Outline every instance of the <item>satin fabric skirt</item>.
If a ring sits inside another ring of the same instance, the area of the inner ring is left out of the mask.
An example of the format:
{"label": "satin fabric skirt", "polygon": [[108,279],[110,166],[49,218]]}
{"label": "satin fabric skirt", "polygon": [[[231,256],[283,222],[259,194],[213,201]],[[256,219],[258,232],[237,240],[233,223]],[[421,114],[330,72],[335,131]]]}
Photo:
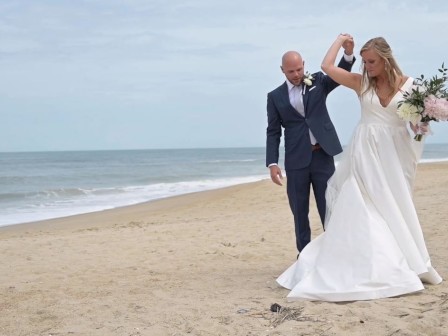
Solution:
{"label": "satin fabric skirt", "polygon": [[356,130],[351,143],[345,151],[342,159],[328,183],[326,195],[327,207],[325,222],[325,232],[310,242],[301,253],[298,260],[285,271],[277,280],[280,285],[290,290],[288,300],[354,301],[397,296],[418,291],[424,289],[423,282],[434,284],[440,283],[442,279],[432,267],[412,197],[412,190],[417,164],[423,148],[423,142],[417,142],[410,137],[406,127],[390,127],[382,125],[360,123]]}

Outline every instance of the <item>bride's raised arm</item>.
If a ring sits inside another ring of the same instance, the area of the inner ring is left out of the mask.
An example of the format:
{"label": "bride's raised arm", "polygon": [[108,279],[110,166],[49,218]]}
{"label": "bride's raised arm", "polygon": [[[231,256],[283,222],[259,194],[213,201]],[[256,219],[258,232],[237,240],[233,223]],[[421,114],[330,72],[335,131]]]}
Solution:
{"label": "bride's raised arm", "polygon": [[345,70],[336,66],[335,65],[335,61],[339,51],[342,46],[345,50],[348,44],[354,45],[353,39],[351,35],[347,34],[340,34],[330,47],[322,62],[321,69],[335,81],[340,84],[344,86],[348,87],[356,91],[359,96],[361,85],[361,75],[357,73],[352,73]]}

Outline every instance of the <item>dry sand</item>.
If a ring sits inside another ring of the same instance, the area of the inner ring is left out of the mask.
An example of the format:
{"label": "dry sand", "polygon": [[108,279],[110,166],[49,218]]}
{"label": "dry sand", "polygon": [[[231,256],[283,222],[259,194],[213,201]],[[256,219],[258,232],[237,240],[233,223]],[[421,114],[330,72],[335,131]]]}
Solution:
{"label": "dry sand", "polygon": [[[344,303],[308,302],[288,303],[285,298],[288,291],[278,286],[274,280],[294,261],[296,255],[292,219],[287,203],[285,187],[279,187],[267,180],[218,190],[198,193],[117,209],[41,222],[0,228],[0,251],[2,258],[0,269],[0,335],[205,335],[395,335],[448,335],[448,281],[436,286],[429,286],[422,292],[397,298]],[[448,163],[420,164],[415,188],[415,200],[433,265],[444,278],[448,277]],[[314,204],[311,213],[314,235],[322,232]],[[269,312],[273,302],[286,308],[281,314]]]}

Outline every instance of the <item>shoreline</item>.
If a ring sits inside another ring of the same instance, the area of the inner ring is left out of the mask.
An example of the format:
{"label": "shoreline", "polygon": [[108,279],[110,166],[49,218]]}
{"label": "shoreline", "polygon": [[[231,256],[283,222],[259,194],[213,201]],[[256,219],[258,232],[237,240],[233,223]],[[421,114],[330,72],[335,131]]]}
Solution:
{"label": "shoreline", "polygon": [[[132,207],[144,207],[151,206],[152,203],[156,203],[165,201],[173,198],[177,198],[192,195],[199,193],[204,193],[211,192],[234,187],[247,184],[258,183],[268,180],[271,181],[267,173],[266,178],[262,178],[259,180],[234,184],[227,186],[185,193],[159,198],[133,204],[123,205],[105,209],[87,212],[79,213],[58,217],[54,217],[46,219],[36,220],[29,221],[10,224],[0,225],[0,234],[3,230],[7,230],[13,226],[32,226],[37,225],[41,223],[51,222],[61,220],[69,219],[73,217],[94,215],[93,216],[101,214],[105,212],[123,209],[123,210]],[[448,158],[446,159],[438,159],[435,161],[427,161],[419,163],[419,167],[427,165],[431,165],[446,164],[448,167]],[[431,158],[426,160],[432,160]],[[418,173],[418,168],[417,169],[417,175]]]}
{"label": "shoreline", "polygon": [[[64,218],[81,215],[89,214],[122,208],[125,207],[148,203],[185,195],[194,194],[194,193],[211,191],[243,184],[250,183],[255,183],[266,179],[270,177],[266,177],[264,178],[259,175],[250,175],[252,176],[237,177],[231,178],[239,182],[233,182],[229,184],[225,183],[219,186],[209,186],[204,189],[177,193],[179,194],[168,195],[143,201],[136,203],[117,205],[111,207],[83,212],[76,213],[53,217],[31,220],[23,222],[12,223],[4,224],[0,224],[0,229],[4,227],[15,225],[20,225],[29,224],[51,220],[55,219]],[[173,184],[182,183],[183,182],[173,182]],[[219,181],[224,180],[222,177]]]}
{"label": "shoreline", "polygon": [[212,189],[205,190],[170,196],[133,204],[120,206],[113,208],[84,213],[33,221],[0,226],[0,233],[17,229],[32,230],[40,227],[44,227],[48,229],[66,229],[59,226],[62,221],[66,227],[69,223],[79,223],[98,218],[105,216],[111,216],[115,213],[119,214],[118,218],[130,216],[134,213],[138,216],[148,214],[152,211],[165,211],[171,208],[188,206],[197,201],[204,201],[210,197],[220,197],[230,192],[234,192],[239,189],[248,186],[266,183],[266,181],[270,182],[269,177],[258,181],[248,182]]}

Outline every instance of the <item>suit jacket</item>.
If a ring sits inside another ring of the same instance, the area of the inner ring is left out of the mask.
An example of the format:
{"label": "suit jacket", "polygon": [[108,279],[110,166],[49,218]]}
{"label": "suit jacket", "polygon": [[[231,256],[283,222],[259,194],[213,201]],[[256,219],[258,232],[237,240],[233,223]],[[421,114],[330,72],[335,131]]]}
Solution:
{"label": "suit jacket", "polygon": [[[266,166],[272,163],[278,163],[279,155],[279,147],[282,134],[282,127],[284,130],[285,164],[285,170],[296,169],[300,169],[309,165],[312,157],[311,144],[309,132],[310,129],[317,141],[325,152],[332,156],[335,156],[343,151],[334,126],[330,118],[326,105],[326,99],[328,94],[339,85],[328,76],[321,72],[313,73],[313,79],[311,87],[305,85],[305,90],[303,99],[305,118],[290,104],[287,82],[267,94],[267,114],[268,120],[266,150]],[[350,71],[355,60],[354,58],[352,63],[346,62],[343,56],[338,66]]]}

